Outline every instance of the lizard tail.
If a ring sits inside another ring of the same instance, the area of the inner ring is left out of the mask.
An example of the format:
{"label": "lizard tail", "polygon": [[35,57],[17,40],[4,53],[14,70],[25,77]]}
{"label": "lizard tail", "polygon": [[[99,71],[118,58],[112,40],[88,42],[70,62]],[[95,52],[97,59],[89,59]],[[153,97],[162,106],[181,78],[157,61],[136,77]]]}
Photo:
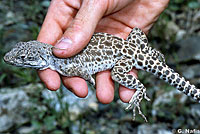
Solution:
{"label": "lizard tail", "polygon": [[200,89],[197,89],[194,85],[190,84],[190,82],[186,80],[185,79],[185,78],[181,76],[176,72],[172,69],[166,65],[165,64],[165,68],[163,68],[163,69],[156,72],[152,72],[151,70],[151,72],[158,76],[161,80],[162,79],[179,90],[188,96],[190,96],[194,99],[198,101],[200,104]]}

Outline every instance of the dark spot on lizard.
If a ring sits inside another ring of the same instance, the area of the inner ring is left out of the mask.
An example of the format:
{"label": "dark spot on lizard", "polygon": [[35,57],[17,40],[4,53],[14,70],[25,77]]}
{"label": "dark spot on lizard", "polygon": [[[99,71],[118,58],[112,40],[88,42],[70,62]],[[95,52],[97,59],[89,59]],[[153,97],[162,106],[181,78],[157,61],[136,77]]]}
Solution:
{"label": "dark spot on lizard", "polygon": [[183,91],[184,89],[185,88],[182,87],[178,88],[178,90]]}
{"label": "dark spot on lizard", "polygon": [[99,51],[98,51],[95,53],[99,56],[101,56],[101,52]]}
{"label": "dark spot on lizard", "polygon": [[179,84],[174,84],[175,87],[179,86],[177,85]]}
{"label": "dark spot on lizard", "polygon": [[133,76],[132,75],[128,75],[128,79],[133,79]]}
{"label": "dark spot on lizard", "polygon": [[96,59],[99,63],[101,60],[98,56]]}
{"label": "dark spot on lizard", "polygon": [[133,55],[133,51],[129,49],[128,48],[128,53],[129,55]]}
{"label": "dark spot on lizard", "polygon": [[132,43],[130,43],[130,47],[131,46],[135,48],[136,46]]}
{"label": "dark spot on lizard", "polygon": [[135,78],[134,80],[133,78],[133,84],[137,83],[136,82]]}
{"label": "dark spot on lizard", "polygon": [[93,47],[90,45],[88,45],[87,48],[90,49]]}
{"label": "dark spot on lizard", "polygon": [[104,58],[105,60],[109,60],[107,59],[110,57],[106,56]]}
{"label": "dark spot on lizard", "polygon": [[129,47],[130,46],[124,45],[127,50]]}
{"label": "dark spot on lizard", "polygon": [[146,52],[144,51],[140,51],[143,53],[141,54],[146,54]]}
{"label": "dark spot on lizard", "polygon": [[141,44],[141,49],[144,49],[145,47],[145,45],[143,44]]}
{"label": "dark spot on lizard", "polygon": [[122,68],[118,68],[118,70],[117,68],[118,72],[123,73],[124,72]]}
{"label": "dark spot on lizard", "polygon": [[122,76],[120,77],[125,77],[125,75],[123,74],[119,74]]}
{"label": "dark spot on lizard", "polygon": [[176,81],[178,84],[180,82],[180,78],[177,78]]}
{"label": "dark spot on lizard", "polygon": [[143,63],[139,61],[138,60],[138,65],[141,66],[143,66]]}
{"label": "dark spot on lizard", "polygon": [[125,49],[121,50],[125,53],[127,53],[127,50]]}
{"label": "dark spot on lizard", "polygon": [[67,66],[67,60],[64,60],[64,62]]}
{"label": "dark spot on lizard", "polygon": [[144,56],[140,54],[139,53],[139,58],[140,60],[144,60]]}
{"label": "dark spot on lizard", "polygon": [[146,43],[147,43],[147,39],[143,39],[143,42]]}
{"label": "dark spot on lizard", "polygon": [[186,87],[185,89],[185,93],[188,94],[189,92],[188,88]]}
{"label": "dark spot on lizard", "polygon": [[171,78],[174,79],[175,77],[174,73],[173,75],[172,73]]}
{"label": "dark spot on lizard", "polygon": [[149,62],[152,66],[154,63],[151,59]]}
{"label": "dark spot on lizard", "polygon": [[163,74],[160,72],[158,72],[158,76],[161,76]]}
{"label": "dark spot on lizard", "polygon": [[120,66],[126,66],[126,64],[124,63],[120,63]]}
{"label": "dark spot on lizard", "polygon": [[122,81],[126,81],[127,80],[126,77],[122,79]]}
{"label": "dark spot on lizard", "polygon": [[150,65],[148,65],[148,68],[151,69],[153,67]]}
{"label": "dark spot on lizard", "polygon": [[[197,92],[197,90],[193,90],[192,92],[193,98],[194,96]],[[188,90],[190,90],[189,87]]]}
{"label": "dark spot on lizard", "polygon": [[169,70],[165,70],[167,71],[163,72],[167,75],[169,75]]}
{"label": "dark spot on lizard", "polygon": [[100,44],[102,45],[99,45],[99,48],[102,49],[104,48],[104,45]]}
{"label": "dark spot on lizard", "polygon": [[139,45],[140,44],[140,40],[138,39],[136,39],[136,41]]}
{"label": "dark spot on lizard", "polygon": [[106,51],[107,55],[113,55],[113,54],[112,50],[108,50]]}
{"label": "dark spot on lizard", "polygon": [[162,66],[158,66],[158,68],[160,71],[164,68]]}
{"label": "dark spot on lizard", "polygon": [[165,67],[166,67],[166,64],[162,63],[162,66]]}
{"label": "dark spot on lizard", "polygon": [[136,33],[136,35],[141,36],[140,33]]}
{"label": "dark spot on lizard", "polygon": [[[189,84],[188,89],[191,90],[191,85],[190,86]],[[196,91],[195,89],[194,91]]]}
{"label": "dark spot on lizard", "polygon": [[182,83],[182,86],[186,86],[184,85],[186,84],[184,80]]}
{"label": "dark spot on lizard", "polygon": [[131,67],[133,62],[132,60],[132,62],[128,61],[128,63]]}
{"label": "dark spot on lizard", "polygon": [[119,49],[123,48],[122,47],[122,45],[120,44],[116,44],[116,47]]}
{"label": "dark spot on lizard", "polygon": [[154,57],[151,58],[156,61],[156,58]]}
{"label": "dark spot on lizard", "polygon": [[137,59],[137,53],[135,56],[135,59]]}

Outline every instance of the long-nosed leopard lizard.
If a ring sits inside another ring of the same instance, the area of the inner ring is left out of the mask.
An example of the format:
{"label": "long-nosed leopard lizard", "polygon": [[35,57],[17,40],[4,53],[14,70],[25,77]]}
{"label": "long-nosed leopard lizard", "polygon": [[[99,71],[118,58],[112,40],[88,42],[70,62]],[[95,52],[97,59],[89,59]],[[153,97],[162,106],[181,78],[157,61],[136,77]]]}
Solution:
{"label": "long-nosed leopard lizard", "polygon": [[140,103],[144,97],[147,101],[151,100],[146,96],[146,89],[142,83],[139,80],[129,73],[132,68],[140,69],[151,73],[162,79],[178,89],[187,95],[192,96],[195,100],[200,101],[200,89],[198,89],[193,85],[192,85],[172,69],[166,65],[164,57],[160,52],[148,46],[148,41],[145,34],[138,28],[134,28],[131,32],[126,40],[106,33],[95,33],[88,44],[81,52],[74,56],[69,58],[64,59],[58,58],[53,55],[52,50],[53,46],[43,43],[37,41],[21,42],[17,43],[15,47],[9,52],[4,56],[4,61],[8,63],[16,66],[33,68],[41,70],[48,68],[55,70],[61,74],[61,75],[70,77],[74,76],[78,76],[83,78],[88,81],[95,86],[95,81],[92,76],[94,74],[106,70],[111,69],[111,76],[113,80],[126,87],[130,89],[136,89],[136,91],[129,102],[128,109],[133,107],[133,114],[135,119],[135,111],[137,107],[140,115],[147,121],[140,109]]}

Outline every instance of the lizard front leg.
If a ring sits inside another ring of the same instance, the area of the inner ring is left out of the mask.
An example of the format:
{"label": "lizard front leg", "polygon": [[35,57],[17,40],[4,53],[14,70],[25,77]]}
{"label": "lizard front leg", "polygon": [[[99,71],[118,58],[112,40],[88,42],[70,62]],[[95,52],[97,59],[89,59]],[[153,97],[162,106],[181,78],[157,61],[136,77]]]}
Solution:
{"label": "lizard front leg", "polygon": [[141,112],[140,107],[140,102],[142,101],[143,97],[147,100],[149,101],[150,100],[147,96],[146,93],[146,89],[143,84],[132,75],[127,73],[130,72],[133,66],[133,64],[132,59],[128,59],[122,58],[124,59],[119,60],[114,67],[111,72],[111,76],[113,80],[126,87],[132,89],[136,89],[136,91],[129,102],[129,104],[127,108],[125,109],[129,109],[133,107],[133,119],[135,119],[135,114],[136,108],[138,109],[139,113],[145,120],[147,123],[147,120],[143,113]]}
{"label": "lizard front leg", "polygon": [[94,86],[95,86],[95,81],[94,79],[86,67],[82,66],[82,63],[81,66],[77,64],[71,64],[63,66],[62,66],[58,64],[58,65],[55,70],[61,74],[61,75],[69,77],[78,76],[84,79],[89,82]]}

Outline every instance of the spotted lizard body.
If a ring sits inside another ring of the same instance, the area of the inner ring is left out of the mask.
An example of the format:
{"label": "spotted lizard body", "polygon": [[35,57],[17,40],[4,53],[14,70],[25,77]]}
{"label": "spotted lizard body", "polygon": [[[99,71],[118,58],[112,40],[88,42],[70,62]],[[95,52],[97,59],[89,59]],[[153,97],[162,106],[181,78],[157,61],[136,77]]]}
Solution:
{"label": "spotted lizard body", "polygon": [[142,83],[134,76],[128,73],[134,68],[140,69],[151,73],[162,79],[178,89],[187,95],[192,96],[195,100],[200,101],[200,89],[198,89],[193,85],[192,85],[172,69],[166,65],[164,57],[160,52],[148,46],[148,41],[146,35],[138,28],[134,28],[131,32],[126,40],[106,33],[95,33],[88,44],[81,52],[74,56],[69,58],[63,59],[54,56],[52,52],[53,46],[43,43],[37,41],[21,42],[17,43],[15,47],[9,52],[4,56],[4,61],[15,66],[35,68],[41,70],[48,68],[55,70],[64,76],[70,77],[74,76],[78,76],[83,78],[88,81],[95,86],[95,81],[92,76],[94,74],[106,70],[111,69],[111,76],[113,80],[126,87],[130,89],[136,89],[136,91],[129,102],[127,109],[133,108],[133,118],[135,118],[135,112],[137,108],[140,115],[147,121],[140,109],[140,103],[144,97],[147,101],[151,100],[146,96],[146,89]]}

